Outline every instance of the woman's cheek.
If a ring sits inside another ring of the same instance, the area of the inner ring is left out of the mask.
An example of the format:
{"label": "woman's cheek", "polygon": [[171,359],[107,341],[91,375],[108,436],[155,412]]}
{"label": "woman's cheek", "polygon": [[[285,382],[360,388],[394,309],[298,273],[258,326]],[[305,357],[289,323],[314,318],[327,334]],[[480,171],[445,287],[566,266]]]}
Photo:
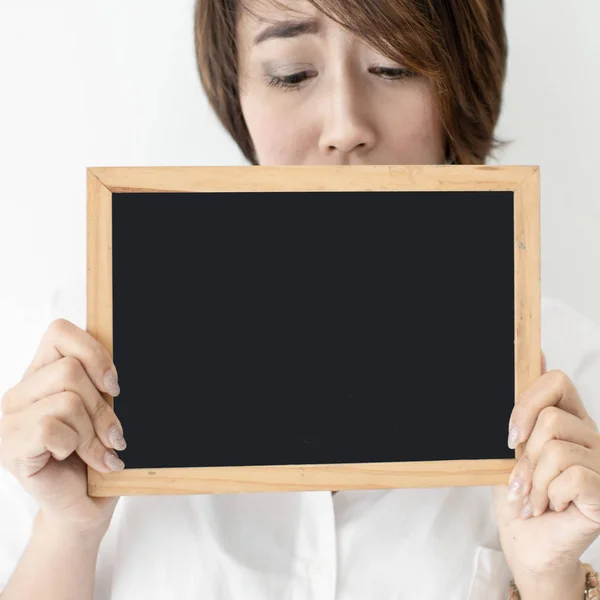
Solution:
{"label": "woman's cheek", "polygon": [[441,121],[434,105],[432,96],[428,87],[420,85],[404,96],[393,109],[389,107],[387,114],[392,117],[388,127],[380,129],[390,136],[389,145],[394,148],[393,152],[399,164],[438,164],[444,161],[444,136]]}
{"label": "woman's cheek", "polygon": [[316,144],[310,125],[303,123],[296,113],[292,119],[289,111],[280,111],[272,104],[266,109],[267,104],[260,106],[248,106],[245,116],[250,135],[253,141],[260,165],[276,165],[305,164],[305,158],[310,154],[311,144]]}

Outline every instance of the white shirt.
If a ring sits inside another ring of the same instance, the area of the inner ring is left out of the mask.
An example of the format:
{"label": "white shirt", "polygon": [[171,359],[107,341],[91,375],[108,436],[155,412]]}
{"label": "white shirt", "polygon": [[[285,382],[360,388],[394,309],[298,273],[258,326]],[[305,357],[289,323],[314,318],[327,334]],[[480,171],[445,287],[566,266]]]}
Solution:
{"label": "white shirt", "polygon": [[[501,549],[492,502],[491,487],[446,487],[436,488],[362,491],[273,493],[217,495],[127,496],[120,498],[110,527],[100,546],[95,583],[95,600],[235,599],[252,600],[506,600],[510,574]],[[573,379],[591,416],[600,424],[600,328],[577,312],[556,300],[542,299],[542,345],[549,369],[560,368]],[[0,380],[0,394],[17,383],[32,357],[42,333],[53,318],[65,317],[85,329],[85,285],[83,281],[57,289],[46,311],[25,310],[15,319],[15,313],[3,317],[13,334],[1,339],[0,352],[5,380]],[[27,543],[37,506],[11,475],[0,467],[0,591],[11,575]],[[582,559],[600,568],[600,539],[583,554]]]}

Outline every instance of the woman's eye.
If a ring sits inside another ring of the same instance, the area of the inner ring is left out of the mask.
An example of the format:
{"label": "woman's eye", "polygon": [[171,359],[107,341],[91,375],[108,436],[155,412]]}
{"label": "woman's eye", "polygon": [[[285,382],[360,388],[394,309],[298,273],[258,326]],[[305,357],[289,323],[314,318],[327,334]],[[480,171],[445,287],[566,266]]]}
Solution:
{"label": "woman's eye", "polygon": [[[301,89],[301,84],[305,81],[315,76],[316,73],[309,71],[302,71],[287,75],[267,75],[267,85],[271,87],[278,87],[286,90]],[[416,76],[415,72],[403,67],[373,67],[368,71],[380,76],[384,79],[397,80]]]}
{"label": "woman's eye", "polygon": [[416,73],[407,68],[399,67],[394,68],[388,67],[374,67],[369,70],[373,73],[381,76],[385,79],[403,79],[408,77],[412,77],[416,76]]}
{"label": "woman's eye", "polygon": [[300,89],[300,84],[312,76],[309,71],[303,71],[284,76],[268,76],[267,83],[268,86],[279,87],[286,89]]}

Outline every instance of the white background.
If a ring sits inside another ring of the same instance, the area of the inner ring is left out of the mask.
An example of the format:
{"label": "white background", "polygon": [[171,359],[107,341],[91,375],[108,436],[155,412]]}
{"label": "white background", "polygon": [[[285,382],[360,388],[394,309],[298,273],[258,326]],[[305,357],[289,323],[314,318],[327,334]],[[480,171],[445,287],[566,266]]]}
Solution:
{"label": "white background", "polygon": [[[79,282],[82,295],[85,290],[85,172],[86,166],[189,165],[245,164],[240,153],[210,112],[197,76],[193,44],[193,0],[54,0],[1,0],[0,5],[0,342],[3,374],[12,378],[35,349],[33,341],[44,321],[44,306],[54,289],[66,280]],[[600,323],[600,294],[599,261],[600,197],[597,177],[600,136],[600,38],[596,32],[600,16],[599,0],[506,0],[510,50],[509,69],[504,108],[497,134],[514,142],[498,157],[501,164],[540,164],[542,175],[542,294],[563,300]],[[80,313],[62,315],[85,327]]]}

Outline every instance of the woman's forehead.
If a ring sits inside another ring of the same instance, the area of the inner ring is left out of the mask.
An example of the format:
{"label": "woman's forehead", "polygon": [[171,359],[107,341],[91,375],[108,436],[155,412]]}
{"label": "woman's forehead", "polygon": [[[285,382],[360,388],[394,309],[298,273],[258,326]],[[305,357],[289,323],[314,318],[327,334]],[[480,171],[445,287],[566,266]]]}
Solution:
{"label": "woman's forehead", "polygon": [[[326,16],[307,0],[240,0],[239,9],[236,27],[239,43],[250,48],[254,47],[262,33],[271,25],[282,24],[292,25],[291,29],[296,29],[298,23],[311,22],[311,26],[303,25],[299,26],[309,32],[316,33],[327,20]],[[279,36],[286,37],[293,34],[284,34],[280,33]]]}
{"label": "woman's forehead", "polygon": [[307,0],[240,0],[241,14],[256,19],[259,24],[263,21],[267,22],[276,19],[285,17],[298,19],[312,17],[324,16],[312,3]]}

